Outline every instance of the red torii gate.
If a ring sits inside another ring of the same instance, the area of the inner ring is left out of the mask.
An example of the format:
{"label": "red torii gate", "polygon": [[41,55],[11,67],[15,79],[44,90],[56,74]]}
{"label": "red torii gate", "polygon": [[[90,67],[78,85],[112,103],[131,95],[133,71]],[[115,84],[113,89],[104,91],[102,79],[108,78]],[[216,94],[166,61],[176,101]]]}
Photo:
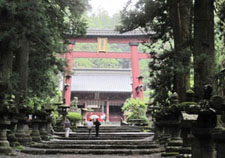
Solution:
{"label": "red torii gate", "polygon": [[[148,54],[144,53],[139,53],[138,51],[138,47],[139,43],[142,43],[149,42],[149,36],[140,31],[134,30],[136,31],[132,31],[122,34],[119,33],[119,32],[111,30],[88,30],[86,36],[84,37],[76,38],[72,38],[68,39],[71,44],[68,47],[68,51],[64,56],[67,60],[68,64],[67,62],[68,67],[65,69],[69,72],[72,72],[73,66],[73,59],[76,58],[108,58],[127,59],[131,59],[132,73],[132,90],[133,98],[138,98],[142,99],[143,97],[142,84],[142,76],[140,76],[139,63],[139,59],[146,59],[152,57]],[[75,43],[96,43],[98,42],[98,38],[107,38],[107,43],[125,44],[129,44],[131,52],[88,52],[74,51],[73,52]],[[65,77],[64,95],[65,103],[66,105],[70,105],[71,97],[71,84],[72,78],[71,74],[67,73]]]}

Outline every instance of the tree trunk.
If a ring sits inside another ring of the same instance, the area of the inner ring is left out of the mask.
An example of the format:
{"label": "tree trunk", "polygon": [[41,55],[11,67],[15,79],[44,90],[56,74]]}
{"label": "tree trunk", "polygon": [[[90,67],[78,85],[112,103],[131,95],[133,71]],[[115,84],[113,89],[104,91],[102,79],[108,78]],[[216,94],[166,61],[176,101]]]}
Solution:
{"label": "tree trunk", "polygon": [[19,93],[20,96],[17,96],[17,100],[19,97],[23,97],[25,99],[27,96],[27,92],[28,74],[28,69],[29,53],[30,49],[29,46],[29,42],[25,35],[23,35],[21,41],[19,42],[20,46],[20,48],[17,54],[16,55],[15,71],[18,73],[20,78],[19,87],[20,88]]}
{"label": "tree trunk", "polygon": [[201,99],[203,95],[203,87],[205,84],[212,83],[212,80],[214,76],[215,61],[213,60],[215,59],[214,54],[214,4],[213,6],[214,0],[195,0],[194,13],[194,84],[195,92],[197,99]]}
{"label": "tree trunk", "polygon": [[169,12],[170,19],[172,27],[174,40],[175,52],[175,61],[177,66],[176,68],[177,70],[175,75],[174,86],[174,90],[178,93],[180,101],[184,101],[186,92],[190,87],[190,60],[191,54],[190,50],[191,28],[191,19],[192,1],[188,0],[168,0]]}
{"label": "tree trunk", "polygon": [[1,85],[0,90],[2,92],[6,92],[6,93],[10,91],[11,91],[11,85],[10,80],[12,73],[12,67],[13,57],[13,53],[12,51],[8,51],[4,49],[1,50],[6,52],[1,52],[0,55],[0,87]]}

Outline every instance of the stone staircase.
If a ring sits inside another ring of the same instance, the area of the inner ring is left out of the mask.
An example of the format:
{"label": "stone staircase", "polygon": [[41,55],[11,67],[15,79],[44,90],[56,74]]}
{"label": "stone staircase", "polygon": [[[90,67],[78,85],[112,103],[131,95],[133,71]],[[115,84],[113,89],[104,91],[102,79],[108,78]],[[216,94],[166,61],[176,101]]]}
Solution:
{"label": "stone staircase", "polygon": [[52,139],[49,141],[43,141],[39,143],[35,143],[30,147],[26,147],[26,149],[21,151],[28,154],[33,154],[37,155],[42,154],[102,154],[115,154],[132,155],[136,154],[141,155],[141,154],[145,155],[158,153],[162,152],[162,148],[152,140],[155,133],[149,132],[140,132],[140,127],[128,126],[101,126],[100,129],[99,137],[95,138],[95,133],[94,129],[92,133],[94,138],[88,140],[88,131],[86,127],[81,126],[77,128],[76,132],[71,132],[69,138],[64,138],[65,132],[55,132]]}

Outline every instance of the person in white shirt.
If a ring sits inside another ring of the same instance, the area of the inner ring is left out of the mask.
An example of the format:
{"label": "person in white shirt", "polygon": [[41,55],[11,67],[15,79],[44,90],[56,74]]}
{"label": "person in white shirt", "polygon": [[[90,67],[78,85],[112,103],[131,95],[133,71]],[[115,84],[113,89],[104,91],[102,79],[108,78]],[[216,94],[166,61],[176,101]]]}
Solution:
{"label": "person in white shirt", "polygon": [[93,121],[90,119],[87,124],[87,125],[89,132],[88,138],[92,138],[92,133]]}

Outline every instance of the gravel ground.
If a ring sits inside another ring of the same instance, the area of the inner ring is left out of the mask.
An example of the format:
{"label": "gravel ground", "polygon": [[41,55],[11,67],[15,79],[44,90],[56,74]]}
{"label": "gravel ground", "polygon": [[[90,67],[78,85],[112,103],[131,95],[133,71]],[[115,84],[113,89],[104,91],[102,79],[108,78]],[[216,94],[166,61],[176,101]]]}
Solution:
{"label": "gravel ground", "polygon": [[12,156],[0,155],[0,158],[161,158],[160,154],[144,155],[59,155],[61,154],[57,155],[34,155],[26,154],[18,152],[15,152],[16,156]]}

